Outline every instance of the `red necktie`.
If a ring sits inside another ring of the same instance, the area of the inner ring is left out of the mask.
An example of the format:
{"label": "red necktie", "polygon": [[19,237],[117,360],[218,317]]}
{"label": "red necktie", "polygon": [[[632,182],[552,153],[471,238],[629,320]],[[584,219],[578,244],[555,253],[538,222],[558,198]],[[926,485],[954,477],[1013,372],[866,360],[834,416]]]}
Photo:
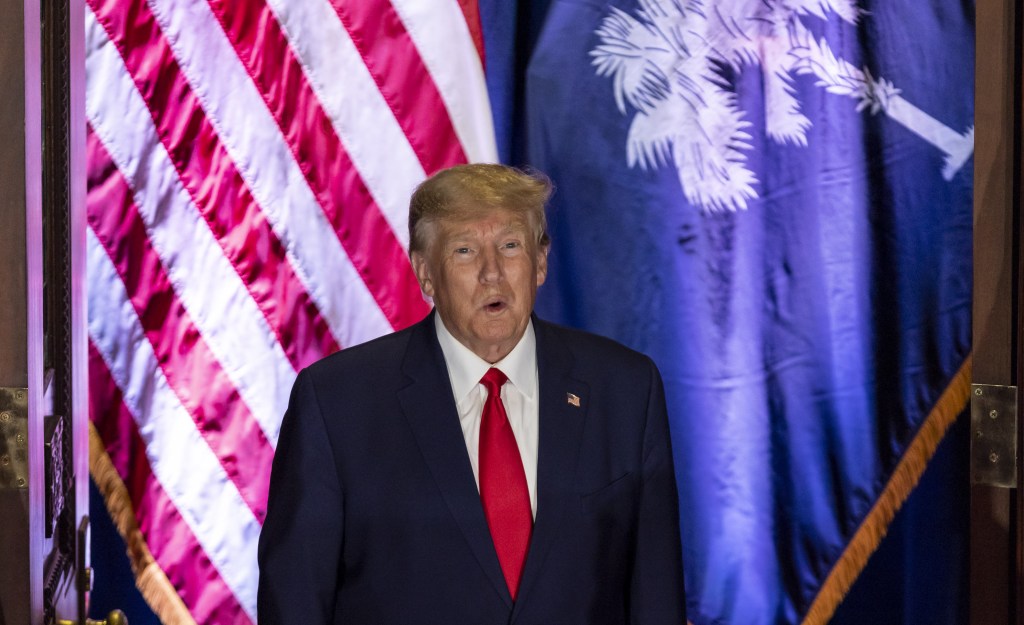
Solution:
{"label": "red necktie", "polygon": [[480,381],[489,392],[482,411],[479,444],[479,475],[480,493],[484,511],[501,567],[513,600],[515,599],[531,535],[533,522],[530,498],[521,456],[499,392],[507,377],[499,369],[491,368]]}

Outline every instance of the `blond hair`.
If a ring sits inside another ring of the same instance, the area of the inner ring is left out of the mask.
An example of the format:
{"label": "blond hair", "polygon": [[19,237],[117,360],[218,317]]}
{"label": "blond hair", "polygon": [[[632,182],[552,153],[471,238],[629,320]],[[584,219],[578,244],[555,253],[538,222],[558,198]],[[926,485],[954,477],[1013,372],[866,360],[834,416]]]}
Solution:
{"label": "blond hair", "polygon": [[540,249],[550,244],[546,228],[545,205],[553,191],[553,186],[547,176],[540,172],[532,171],[528,172],[504,165],[479,163],[456,166],[439,171],[418,186],[411,197],[409,215],[410,253],[426,251],[431,241],[433,226],[442,221],[468,219],[496,209],[503,209],[524,216]]}

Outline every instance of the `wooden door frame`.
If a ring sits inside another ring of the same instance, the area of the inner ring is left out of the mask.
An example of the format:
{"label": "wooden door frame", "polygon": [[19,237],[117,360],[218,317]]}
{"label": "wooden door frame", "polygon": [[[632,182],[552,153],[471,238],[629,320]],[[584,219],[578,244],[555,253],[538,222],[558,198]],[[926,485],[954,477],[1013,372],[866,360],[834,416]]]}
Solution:
{"label": "wooden door frame", "polygon": [[[973,384],[1016,386],[1017,406],[1024,406],[1021,400],[1022,381],[1021,309],[1022,279],[1020,247],[1021,153],[1021,9],[1014,0],[981,0],[976,3],[975,110],[973,280]],[[971,484],[970,539],[970,623],[974,625],[1024,625],[1024,608],[1020,591],[1022,552],[1021,519],[1023,478],[1019,458],[1016,469],[1017,489],[981,484]],[[1017,427],[1017,457],[1022,449],[1021,427]],[[972,465],[978,460],[979,449],[972,445]]]}
{"label": "wooden door frame", "polygon": [[[0,297],[0,387],[5,401],[17,396],[19,401],[4,405],[0,417],[4,447],[0,459],[0,623],[14,625],[43,625],[61,619],[84,624],[84,605],[77,587],[88,555],[78,549],[85,544],[76,531],[88,515],[87,322],[85,308],[85,53],[84,2],[80,0],[15,0],[7,5],[0,25]],[[52,412],[63,416],[64,436],[55,435],[48,441],[44,423]],[[48,463],[62,479],[46,475],[47,459],[60,454],[61,463]],[[61,533],[46,514],[59,508],[67,513],[59,517]],[[44,333],[61,345],[48,351],[44,344]],[[46,452],[46,442],[63,441],[61,450]],[[56,494],[63,504],[47,503],[47,493]],[[46,386],[60,396],[44,400]],[[67,491],[51,488],[56,481],[69,486]]]}

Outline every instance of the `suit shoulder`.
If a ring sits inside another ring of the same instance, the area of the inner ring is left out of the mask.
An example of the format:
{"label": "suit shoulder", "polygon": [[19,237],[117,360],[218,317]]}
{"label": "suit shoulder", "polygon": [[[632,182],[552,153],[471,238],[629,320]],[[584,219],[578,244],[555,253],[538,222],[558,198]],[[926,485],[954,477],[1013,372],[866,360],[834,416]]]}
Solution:
{"label": "suit shoulder", "polygon": [[617,367],[657,368],[650,357],[613,339],[586,331],[541,321],[547,330],[564,342],[575,357],[578,364],[590,362],[605,368],[611,362]]}

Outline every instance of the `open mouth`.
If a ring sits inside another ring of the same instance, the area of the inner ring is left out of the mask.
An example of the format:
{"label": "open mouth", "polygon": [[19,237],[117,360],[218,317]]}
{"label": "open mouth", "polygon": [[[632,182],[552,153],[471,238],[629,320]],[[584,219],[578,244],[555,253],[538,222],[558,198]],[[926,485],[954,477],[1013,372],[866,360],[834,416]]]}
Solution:
{"label": "open mouth", "polygon": [[504,302],[499,300],[495,300],[484,305],[484,309],[488,312],[495,313],[500,312],[506,308],[507,304]]}

